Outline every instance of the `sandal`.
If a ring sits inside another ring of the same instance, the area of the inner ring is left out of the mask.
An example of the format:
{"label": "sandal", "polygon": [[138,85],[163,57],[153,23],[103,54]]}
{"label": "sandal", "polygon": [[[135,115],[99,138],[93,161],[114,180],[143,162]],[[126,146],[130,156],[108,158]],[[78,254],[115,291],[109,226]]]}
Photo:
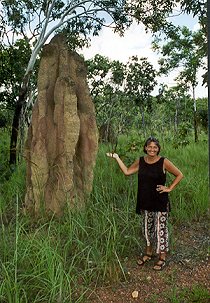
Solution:
{"label": "sandal", "polygon": [[152,255],[147,254],[146,253],[143,257],[138,260],[137,259],[137,264],[140,266],[144,265],[144,264],[152,259]]}
{"label": "sandal", "polygon": [[160,258],[153,268],[153,269],[157,271],[161,271],[163,269],[166,264],[166,260],[164,259],[162,259]]}

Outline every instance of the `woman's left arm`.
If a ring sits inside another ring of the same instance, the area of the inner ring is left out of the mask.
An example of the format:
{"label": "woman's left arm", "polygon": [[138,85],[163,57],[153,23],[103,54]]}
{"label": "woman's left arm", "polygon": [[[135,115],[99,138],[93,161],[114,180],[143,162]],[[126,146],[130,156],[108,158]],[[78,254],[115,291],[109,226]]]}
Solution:
{"label": "woman's left arm", "polygon": [[172,162],[165,158],[164,161],[164,169],[175,176],[175,178],[171,184],[170,186],[166,187],[167,186],[158,185],[157,187],[157,191],[161,192],[160,193],[164,192],[168,192],[172,191],[181,180],[184,177],[182,173]]}

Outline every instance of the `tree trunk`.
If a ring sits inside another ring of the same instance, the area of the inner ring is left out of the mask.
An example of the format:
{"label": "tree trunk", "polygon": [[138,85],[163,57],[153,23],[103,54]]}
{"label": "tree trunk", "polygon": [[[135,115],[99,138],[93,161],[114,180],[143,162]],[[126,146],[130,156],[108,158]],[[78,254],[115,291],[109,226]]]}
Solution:
{"label": "tree trunk", "polygon": [[178,127],[178,110],[176,106],[174,121],[174,125],[175,133],[177,133]]}
{"label": "tree trunk", "polygon": [[15,164],[16,164],[16,156],[17,142],[19,126],[20,112],[21,114],[22,105],[18,102],[16,106],[13,118],[12,130],[11,134],[10,143],[10,158],[9,163],[10,165]]}
{"label": "tree trunk", "polygon": [[197,111],[194,111],[194,130],[195,142],[198,142],[198,131],[197,128],[198,130],[197,116]]}
{"label": "tree trunk", "polygon": [[24,77],[22,86],[20,89],[19,97],[15,108],[13,119],[11,135],[10,140],[10,158],[9,163],[10,165],[14,165],[16,164],[17,154],[17,143],[19,131],[20,119],[21,115],[21,111],[25,103],[28,90],[28,83],[30,75],[30,73],[29,73]]}
{"label": "tree trunk", "polygon": [[143,128],[144,137],[146,137],[146,131],[145,116],[144,109],[144,105],[143,105],[141,106],[140,106],[142,118],[142,130]]}
{"label": "tree trunk", "polygon": [[194,136],[195,142],[198,142],[198,132],[197,128],[198,130],[197,115],[197,107],[195,95],[195,87],[193,87],[193,94],[194,110]]}

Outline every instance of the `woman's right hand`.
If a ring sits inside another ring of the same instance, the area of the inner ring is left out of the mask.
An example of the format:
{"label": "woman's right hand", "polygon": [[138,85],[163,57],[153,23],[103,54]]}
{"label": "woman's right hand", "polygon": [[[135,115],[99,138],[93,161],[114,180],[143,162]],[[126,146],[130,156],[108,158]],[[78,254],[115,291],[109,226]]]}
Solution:
{"label": "woman's right hand", "polygon": [[119,155],[116,153],[111,153],[109,152],[105,154],[109,157],[115,158],[115,159],[119,158]]}

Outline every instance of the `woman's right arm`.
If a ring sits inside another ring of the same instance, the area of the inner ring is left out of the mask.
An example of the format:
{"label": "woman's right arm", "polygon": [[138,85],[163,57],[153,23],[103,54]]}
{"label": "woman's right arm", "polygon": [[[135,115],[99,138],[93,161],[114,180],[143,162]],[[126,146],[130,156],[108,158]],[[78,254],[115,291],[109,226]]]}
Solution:
{"label": "woman's right arm", "polygon": [[114,153],[106,153],[106,155],[113,158],[117,161],[119,166],[123,173],[127,176],[131,175],[137,172],[138,172],[139,168],[139,160],[136,160],[128,169],[126,166],[120,158],[118,154]]}

